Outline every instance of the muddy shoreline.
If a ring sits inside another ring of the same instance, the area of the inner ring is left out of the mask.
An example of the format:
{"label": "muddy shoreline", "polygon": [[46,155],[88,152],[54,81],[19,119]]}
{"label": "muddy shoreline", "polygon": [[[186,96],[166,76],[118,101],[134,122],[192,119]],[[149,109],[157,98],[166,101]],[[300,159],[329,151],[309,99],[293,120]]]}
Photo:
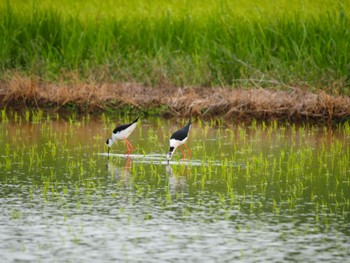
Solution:
{"label": "muddy shoreline", "polygon": [[66,112],[73,108],[81,113],[97,113],[107,111],[117,111],[125,108],[150,114],[157,114],[167,117],[183,117],[194,116],[204,118],[211,118],[218,117],[240,121],[247,121],[253,118],[259,120],[274,120],[295,122],[302,121],[318,123],[342,122],[350,119],[350,98],[346,96],[332,96],[322,91],[318,92],[312,92],[299,88],[291,88],[287,90],[279,91],[260,88],[250,89],[237,89],[217,87],[176,87],[169,85],[165,85],[157,87],[147,87],[133,83],[103,84],[86,84],[82,83],[72,84],[54,84],[21,77],[1,82],[0,87],[0,107],[17,110],[30,107],[61,112]]}

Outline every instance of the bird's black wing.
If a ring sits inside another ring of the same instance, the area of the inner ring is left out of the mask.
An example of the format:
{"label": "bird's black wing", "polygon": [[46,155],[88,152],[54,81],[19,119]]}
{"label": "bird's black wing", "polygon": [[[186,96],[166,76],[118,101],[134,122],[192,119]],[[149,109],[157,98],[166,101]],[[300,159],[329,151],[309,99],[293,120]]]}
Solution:
{"label": "bird's black wing", "polygon": [[189,122],[185,127],[173,133],[170,139],[175,139],[181,141],[185,139],[188,135],[191,123]]}
{"label": "bird's black wing", "polygon": [[139,117],[131,123],[127,124],[124,124],[116,127],[113,131],[114,135],[115,134],[121,131],[126,129],[134,123],[138,121]]}

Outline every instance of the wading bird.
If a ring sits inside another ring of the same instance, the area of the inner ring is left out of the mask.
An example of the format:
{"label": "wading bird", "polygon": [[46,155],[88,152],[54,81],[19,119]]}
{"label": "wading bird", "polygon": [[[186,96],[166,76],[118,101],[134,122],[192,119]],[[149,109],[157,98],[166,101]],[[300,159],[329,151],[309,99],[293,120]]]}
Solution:
{"label": "wading bird", "polygon": [[126,155],[129,155],[132,150],[133,150],[133,146],[132,145],[127,138],[132,132],[135,128],[139,117],[131,123],[118,126],[113,130],[112,137],[108,139],[107,139],[106,143],[108,147],[108,157],[109,155],[110,149],[113,144],[114,143],[118,140],[124,140],[127,150]]}
{"label": "wading bird", "polygon": [[188,136],[191,124],[192,124],[191,119],[190,119],[187,125],[183,128],[173,133],[170,139],[170,150],[166,155],[168,161],[171,159],[176,149],[179,148],[183,155],[183,158],[187,157],[186,156],[184,152],[181,148],[180,146],[184,145],[188,153],[188,158],[190,158],[192,154],[188,147],[185,144],[188,138]]}

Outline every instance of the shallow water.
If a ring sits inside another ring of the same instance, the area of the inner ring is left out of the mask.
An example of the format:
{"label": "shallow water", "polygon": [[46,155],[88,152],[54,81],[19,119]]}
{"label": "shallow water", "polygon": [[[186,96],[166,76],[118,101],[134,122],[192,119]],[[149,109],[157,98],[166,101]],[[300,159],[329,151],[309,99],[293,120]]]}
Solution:
{"label": "shallow water", "polygon": [[0,126],[1,163],[0,168],[0,262],[28,261],[87,262],[129,261],[152,262],[177,261],[226,262],[230,261],[261,262],[301,261],[306,262],[338,262],[350,257],[350,135],[349,126],[332,129],[270,125],[233,125],[229,127],[216,127],[210,123],[197,122],[192,127],[188,144],[192,152],[191,160],[182,160],[179,151],[168,165],[165,158],[170,134],[185,123],[178,121],[171,124],[165,120],[142,120],[129,138],[135,148],[129,159],[124,155],[125,147],[123,141],[113,145],[109,159],[104,142],[114,127],[110,121],[96,121],[84,119],[69,121],[13,122],[3,121]]}

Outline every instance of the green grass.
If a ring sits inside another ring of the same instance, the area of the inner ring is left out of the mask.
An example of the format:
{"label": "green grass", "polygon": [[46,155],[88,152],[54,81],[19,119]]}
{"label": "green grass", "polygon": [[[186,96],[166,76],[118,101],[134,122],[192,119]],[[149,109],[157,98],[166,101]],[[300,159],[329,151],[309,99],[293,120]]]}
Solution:
{"label": "green grass", "polygon": [[2,1],[0,5],[0,78],[4,79],[16,72],[27,75],[35,75],[47,81],[69,80],[73,76],[88,82],[125,81],[134,81],[150,85],[158,85],[164,82],[182,86],[189,85],[202,85],[206,86],[227,85],[234,87],[243,86],[284,87],[288,85],[307,85],[339,93],[347,93],[350,58],[349,12],[350,6],[346,1],[281,1],[273,5],[268,1],[259,1],[259,5],[252,1],[125,1],[89,1],[60,1],[59,5],[54,1]]}

